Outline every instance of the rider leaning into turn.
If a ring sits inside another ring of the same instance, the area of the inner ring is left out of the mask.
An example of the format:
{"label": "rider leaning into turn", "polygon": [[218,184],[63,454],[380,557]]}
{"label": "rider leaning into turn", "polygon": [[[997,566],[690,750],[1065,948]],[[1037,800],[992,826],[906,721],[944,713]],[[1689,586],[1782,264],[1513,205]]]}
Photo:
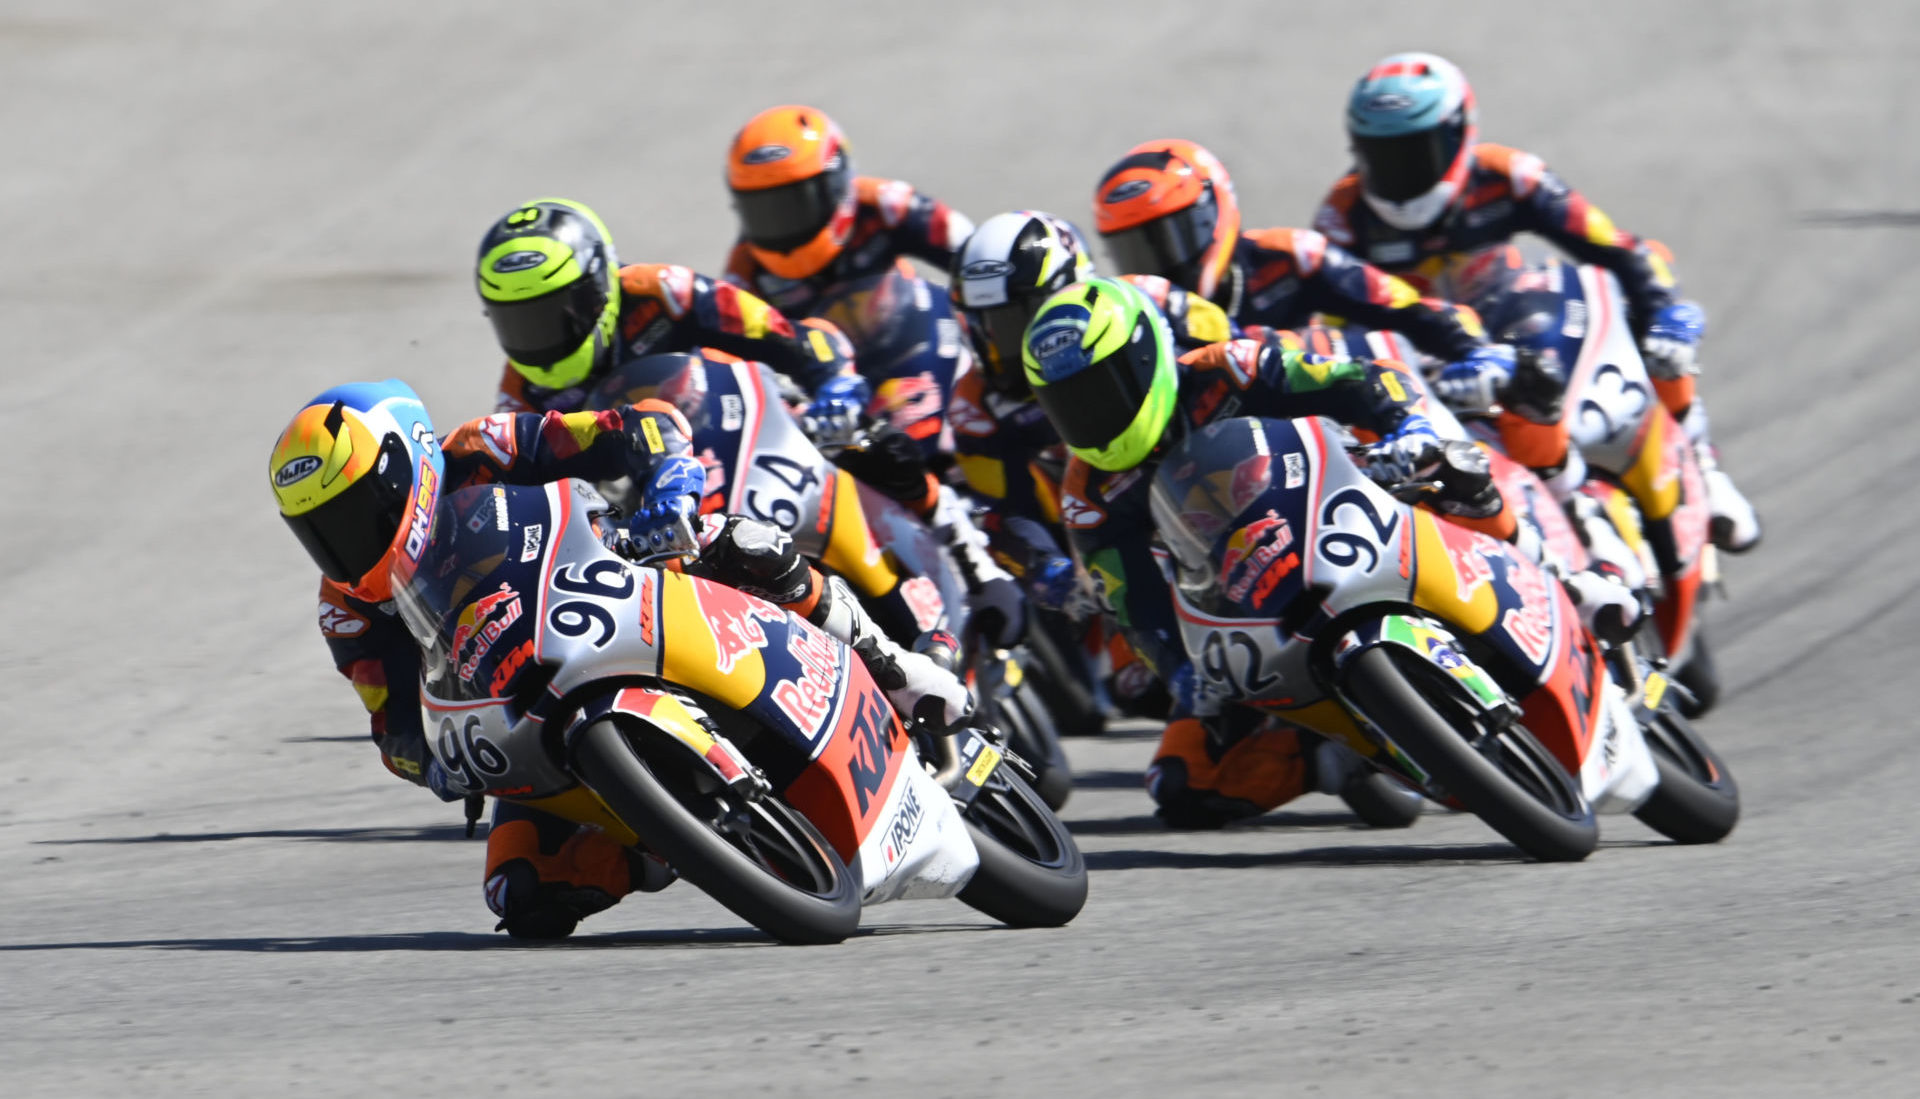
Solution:
{"label": "rider leaning into turn", "polygon": [[[1664,406],[1685,426],[1706,474],[1715,544],[1736,553],[1756,546],[1762,530],[1753,508],[1717,463],[1704,406],[1695,394],[1696,347],[1704,331],[1705,314],[1696,303],[1679,299],[1665,250],[1618,228],[1608,216],[1567,185],[1536,156],[1512,148],[1477,142],[1476,105],[1471,87],[1457,66],[1431,53],[1403,53],[1384,58],[1359,79],[1351,93],[1346,121],[1356,168],[1337,182],[1313,222],[1326,237],[1378,266],[1420,281],[1438,275],[1452,259],[1507,242],[1520,232],[1537,233],[1578,261],[1604,267],[1617,277],[1627,300],[1629,320]],[[1453,372],[1456,386],[1480,388],[1490,399],[1511,373],[1510,364],[1486,363]]]}
{"label": "rider leaning into turn", "polygon": [[728,155],[727,180],[740,221],[740,237],[726,264],[726,277],[795,316],[808,314],[824,293],[842,283],[884,271],[909,256],[945,269],[958,245],[974,228],[965,216],[902,181],[855,175],[847,141],[829,116],[812,107],[789,105],[767,109],[749,120],[736,135]]}
{"label": "rider leaning into turn", "polygon": [[[485,483],[540,484],[570,477],[601,481],[630,475],[644,496],[616,548],[678,548],[696,509],[705,474],[688,452],[689,427],[674,406],[657,399],[602,412],[496,413],[437,436],[418,396],[401,381],[336,386],[305,405],[280,435],[267,468],[282,516],[322,572],[318,621],[338,671],[352,683],[370,716],[371,736],[389,770],[449,800],[461,796],[430,752],[421,718],[419,647],[394,609],[393,594],[455,518],[437,511],[438,500],[460,488]],[[779,603],[853,647],[902,713],[942,726],[962,720],[971,704],[965,687],[928,656],[904,650],[881,634],[840,580],[825,580],[799,557],[783,532],[750,519],[720,518],[705,525],[693,571]],[[518,937],[555,938],[570,934],[581,918],[608,907],[630,891],[663,888],[673,873],[654,857],[617,846],[602,833],[497,798],[486,860],[485,897],[506,930]]]}
{"label": "rider leaning into turn", "polygon": [[[1314,787],[1337,793],[1345,777],[1332,750],[1306,751],[1296,729],[1263,725],[1251,711],[1207,713],[1205,701],[1192,699],[1192,678],[1174,617],[1172,594],[1142,532],[1152,527],[1148,490],[1157,456],[1193,426],[1233,415],[1298,416],[1325,415],[1380,437],[1365,451],[1368,474],[1392,484],[1439,473],[1445,449],[1397,372],[1379,361],[1327,359],[1288,348],[1276,333],[1213,344],[1178,356],[1167,319],[1144,293],[1124,281],[1098,278],[1065,289],[1045,301],[1023,338],[1024,371],[1038,402],[1072,451],[1060,505],[1069,538],[1104,601],[1136,650],[1170,686],[1176,706],[1148,774],[1148,787],[1166,821],[1179,826],[1208,826],[1269,810]],[[1449,508],[1482,515],[1501,505],[1484,465],[1450,478]]]}
{"label": "rider leaning into turn", "polygon": [[[1365,777],[1325,741],[1306,751],[1298,731],[1242,708],[1222,712],[1192,694],[1192,676],[1174,616],[1172,594],[1142,531],[1152,526],[1148,492],[1158,455],[1197,425],[1232,416],[1326,416],[1378,439],[1359,452],[1367,475],[1386,485],[1432,480],[1443,487],[1430,500],[1439,511],[1473,523],[1495,519],[1505,507],[1482,454],[1465,442],[1442,440],[1419,409],[1422,398],[1404,365],[1386,360],[1336,359],[1307,354],[1278,331],[1216,343],[1178,355],[1167,321],[1146,295],[1124,280],[1093,279],[1046,300],[1024,337],[1023,366],[1036,398],[1073,453],[1060,503],[1069,539],[1134,648],[1169,685],[1176,707],[1148,774],[1148,787],[1169,824],[1202,827],[1269,810],[1312,788],[1338,794],[1347,781]],[[1584,619],[1613,607],[1622,616],[1637,610],[1627,588],[1583,572],[1564,579]]]}
{"label": "rider leaning into turn", "polygon": [[[1511,350],[1493,345],[1448,304],[1424,298],[1407,283],[1355,257],[1319,233],[1307,229],[1275,228],[1243,231],[1233,184],[1222,163],[1206,149],[1188,140],[1156,140],[1139,144],[1107,170],[1094,191],[1095,225],[1123,273],[1155,276],[1220,306],[1239,327],[1297,328],[1320,312],[1405,335],[1424,353],[1446,362],[1512,366]],[[1155,299],[1168,307],[1162,291]]]}
{"label": "rider leaning into turn", "polygon": [[550,198],[527,202],[495,221],[481,241],[476,262],[476,286],[506,360],[495,409],[508,412],[575,411],[586,407],[595,385],[617,364],[646,355],[710,347],[766,363],[812,393],[851,365],[835,354],[832,343],[796,327],[765,301],[740,288],[670,264],[619,265],[610,235],[599,217],[582,203]]}

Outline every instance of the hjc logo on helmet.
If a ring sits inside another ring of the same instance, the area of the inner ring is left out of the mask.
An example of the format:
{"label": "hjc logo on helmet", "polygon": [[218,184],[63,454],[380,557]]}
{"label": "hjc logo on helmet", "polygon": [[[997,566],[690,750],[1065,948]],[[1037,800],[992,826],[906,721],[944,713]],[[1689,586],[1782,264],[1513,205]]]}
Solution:
{"label": "hjc logo on helmet", "polygon": [[965,265],[960,272],[964,279],[986,279],[1004,276],[1012,272],[1013,268],[1011,264],[1005,261],[996,259],[976,260]]}
{"label": "hjc logo on helmet", "polygon": [[1398,93],[1384,92],[1375,95],[1366,101],[1365,108],[1370,111],[1386,113],[1403,111],[1413,106],[1414,102],[1410,97]]}
{"label": "hjc logo on helmet", "polygon": [[1109,204],[1118,204],[1140,196],[1152,188],[1152,182],[1145,179],[1135,179],[1124,183],[1113,189],[1107,196],[1104,201]]}
{"label": "hjc logo on helmet", "polygon": [[759,146],[751,150],[742,157],[742,164],[756,165],[776,162],[792,155],[792,150],[786,146],[775,144],[768,144]]}
{"label": "hjc logo on helmet", "polygon": [[496,260],[492,266],[492,270],[497,273],[510,273],[538,267],[549,258],[545,253],[531,250],[525,250],[509,253]]}
{"label": "hjc logo on helmet", "polygon": [[320,457],[308,455],[294,458],[283,464],[275,473],[274,480],[276,487],[284,488],[318,471],[323,466]]}
{"label": "hjc logo on helmet", "polygon": [[1038,328],[1030,340],[1029,346],[1034,357],[1040,363],[1043,376],[1049,379],[1058,379],[1084,368],[1089,364],[1089,359],[1081,344],[1085,331],[1085,322],[1072,319],[1052,321]]}

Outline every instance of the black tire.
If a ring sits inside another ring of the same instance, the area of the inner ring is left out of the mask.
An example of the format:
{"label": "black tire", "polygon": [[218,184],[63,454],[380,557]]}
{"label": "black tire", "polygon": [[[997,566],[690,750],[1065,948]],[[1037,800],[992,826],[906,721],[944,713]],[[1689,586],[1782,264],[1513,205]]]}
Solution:
{"label": "black tire", "polygon": [[1050,716],[1029,679],[1023,679],[1020,685],[1006,692],[996,700],[994,718],[1007,735],[1009,747],[1033,768],[1036,776],[1034,787],[1048,806],[1055,810],[1063,808],[1072,792],[1072,771]]}
{"label": "black tire", "polygon": [[1062,615],[1036,609],[1028,629],[1025,643],[1033,658],[1026,668],[1061,737],[1099,735],[1106,730],[1107,716],[1091,687],[1092,669],[1074,646],[1072,623]]}
{"label": "black tire", "polygon": [[683,796],[668,788],[613,721],[601,720],[579,733],[574,745],[575,773],[638,835],[685,878],[745,920],[778,939],[793,944],[839,943],[858,929],[861,910],[859,882],[824,837],[796,810],[773,796],[738,804],[746,814],[745,833],[722,831],[691,810],[686,802],[714,804],[714,797],[689,792]]}
{"label": "black tire", "polygon": [[1653,721],[1643,729],[1661,777],[1657,789],[1633,814],[1645,824],[1680,844],[1717,843],[1731,833],[1739,820],[1740,803],[1737,785],[1725,763],[1669,702],[1656,711]]}
{"label": "black tire", "polygon": [[1055,927],[1065,925],[1084,908],[1089,883],[1084,858],[1068,829],[1028,784],[1004,764],[996,770],[962,814],[980,857],[979,867],[958,899],[984,913],[1013,927]]}
{"label": "black tire", "polygon": [[1487,728],[1479,717],[1449,696],[1450,687],[1434,680],[1445,674],[1409,652],[1403,664],[1392,645],[1361,652],[1345,669],[1346,695],[1364,706],[1367,715],[1449,795],[1526,853],[1541,861],[1581,861],[1596,848],[1598,839],[1597,821],[1576,780],[1524,727],[1516,723],[1502,729]]}
{"label": "black tire", "polygon": [[1363,823],[1375,829],[1395,829],[1409,827],[1418,820],[1425,803],[1424,796],[1382,773],[1370,771],[1351,780],[1341,790],[1339,796]]}
{"label": "black tire", "polygon": [[1692,698],[1680,701],[1680,712],[1687,720],[1703,716],[1716,706],[1720,692],[1720,679],[1704,625],[1696,624],[1688,659],[1674,671],[1674,678]]}

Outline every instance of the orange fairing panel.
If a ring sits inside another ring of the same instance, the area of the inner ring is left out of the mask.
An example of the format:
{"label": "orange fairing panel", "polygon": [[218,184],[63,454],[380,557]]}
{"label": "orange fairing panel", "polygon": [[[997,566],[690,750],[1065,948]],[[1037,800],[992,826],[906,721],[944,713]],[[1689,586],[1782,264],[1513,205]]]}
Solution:
{"label": "orange fairing panel", "polygon": [[820,753],[784,792],[785,799],[818,827],[842,858],[851,863],[876,822],[900,768],[908,740],[898,718],[863,666],[856,662],[848,682],[848,695],[831,736]]}

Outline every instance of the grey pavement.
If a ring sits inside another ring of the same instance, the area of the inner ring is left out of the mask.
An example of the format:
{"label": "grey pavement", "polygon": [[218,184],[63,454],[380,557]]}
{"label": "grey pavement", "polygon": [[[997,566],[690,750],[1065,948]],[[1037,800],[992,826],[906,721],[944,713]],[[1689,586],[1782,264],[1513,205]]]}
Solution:
{"label": "grey pavement", "polygon": [[[12,0],[0,5],[0,322],[8,358],[0,423],[16,472],[0,484],[0,685],[0,1092],[10,1096],[343,1094],[1895,1095],[1920,1093],[1920,890],[1914,876],[1914,732],[1920,381],[1914,351],[1920,138],[1909,74],[1920,49],[1920,7],[1874,2],[872,5]],[[445,425],[489,410],[498,357],[467,280],[474,244],[489,221],[525,197],[556,192],[595,204],[627,258],[718,268],[732,234],[721,164],[732,129],[764,105],[795,100],[827,108],[850,134],[862,172],[908,179],[975,216],[1034,206],[1083,220],[1097,174],[1135,141],[1165,135],[1202,140],[1232,168],[1249,225],[1301,225],[1342,166],[1344,91],[1376,56],[1429,47],[1466,66],[1480,96],[1484,137],[1537,152],[1626,227],[1665,239],[1712,320],[1704,381],[1725,455],[1770,522],[1766,546],[1727,567],[1732,600],[1711,608],[1728,693],[1704,728],[1742,781],[1746,817],[1723,846],[1681,849],[1618,817],[1584,865],[1527,865],[1475,819],[1434,813],[1409,832],[1369,833],[1319,796],[1224,834],[1165,833],[1136,781],[1153,741],[1143,730],[1071,747],[1087,781],[1067,810],[1095,872],[1086,913],[1058,932],[1001,930],[953,901],[879,907],[861,937],[835,948],[777,948],[688,886],[622,903],[561,949],[524,949],[494,934],[480,895],[481,844],[460,839],[458,813],[383,773],[313,627],[313,570],[274,516],[263,473],[273,435],[306,397],[337,381],[398,375],[416,384]]]}

